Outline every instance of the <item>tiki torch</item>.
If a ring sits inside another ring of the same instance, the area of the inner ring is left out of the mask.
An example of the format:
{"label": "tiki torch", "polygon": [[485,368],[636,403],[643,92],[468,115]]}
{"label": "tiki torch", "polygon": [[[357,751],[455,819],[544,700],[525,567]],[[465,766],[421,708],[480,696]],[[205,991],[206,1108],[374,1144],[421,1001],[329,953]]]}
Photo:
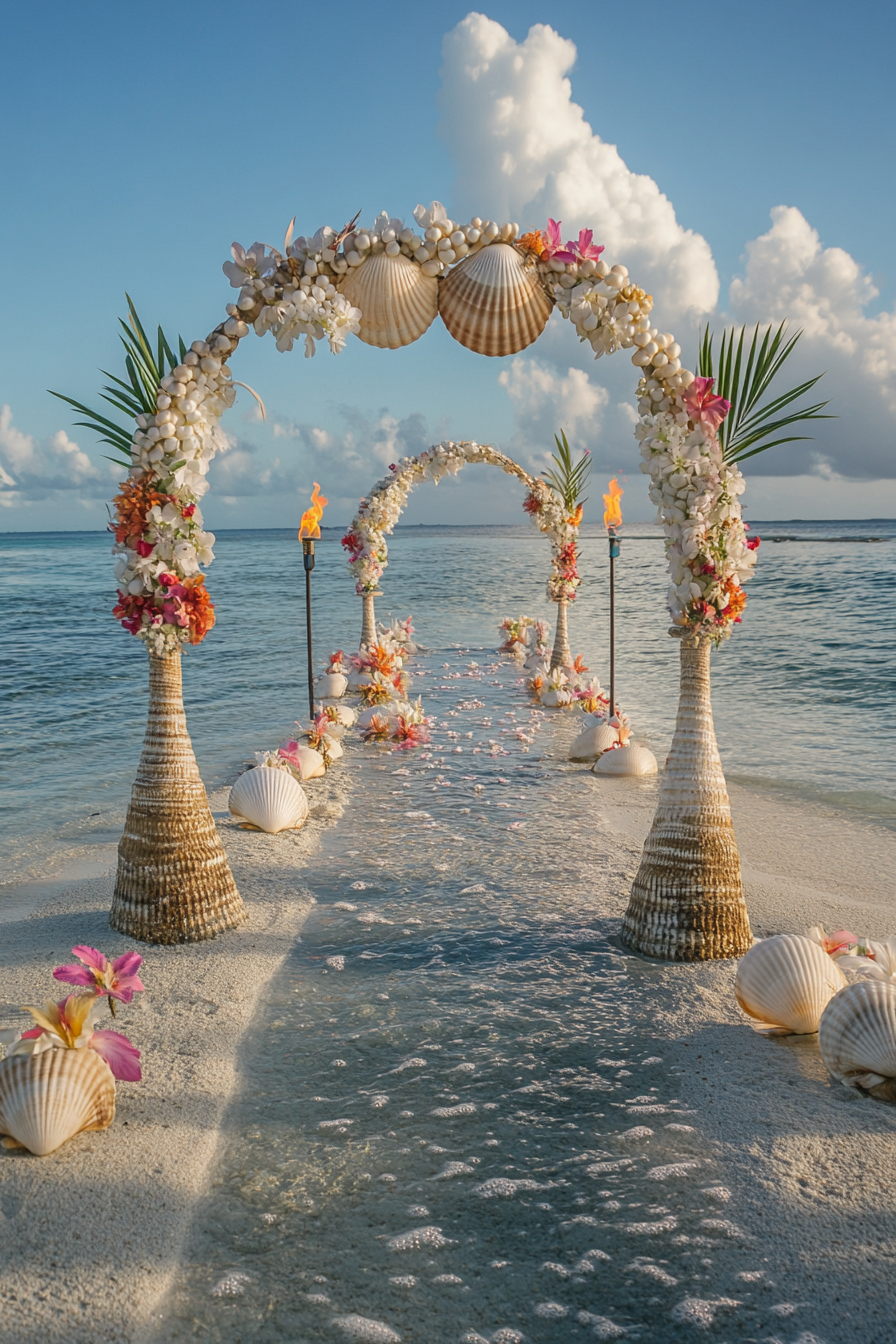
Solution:
{"label": "tiki torch", "polygon": [[303,513],[297,538],[302,542],[305,577],[307,665],[307,673],[310,719],[314,719],[314,687],[312,629],[311,574],[315,565],[314,540],[320,538],[320,520],[328,500],[319,493],[319,485],[315,481],[311,499],[311,507]]}
{"label": "tiki torch", "polygon": [[609,485],[609,494],[604,494],[603,499],[605,504],[604,523],[607,530],[609,547],[610,590],[609,630],[610,662],[609,717],[615,714],[616,701],[615,696],[615,562],[620,554],[621,542],[616,529],[621,527],[622,521],[620,501],[624,491],[619,487],[617,479],[613,478]]}

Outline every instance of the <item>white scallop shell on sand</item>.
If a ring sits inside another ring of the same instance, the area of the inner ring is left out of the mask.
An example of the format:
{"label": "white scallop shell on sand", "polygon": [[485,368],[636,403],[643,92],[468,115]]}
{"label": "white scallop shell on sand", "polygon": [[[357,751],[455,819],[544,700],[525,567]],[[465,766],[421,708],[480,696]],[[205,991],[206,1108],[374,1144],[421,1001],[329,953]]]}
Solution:
{"label": "white scallop shell on sand", "polygon": [[343,757],[344,751],[339,740],[338,736],[333,736],[329,734],[325,734],[327,750],[331,763]]}
{"label": "white scallop shell on sand", "polygon": [[527,267],[521,254],[510,244],[494,243],[459,262],[442,282],[439,294],[439,312],[450,334],[469,350],[488,356],[502,356],[518,352],[532,344],[543,331],[554,303],[543,289],[534,266]]}
{"label": "white scallop shell on sand", "polygon": [[549,688],[542,691],[540,702],[544,707],[553,708],[569,708],[573,702],[573,695],[571,691],[565,688],[555,689]]}
{"label": "white scallop shell on sand", "polygon": [[594,761],[613,746],[618,740],[618,734],[616,729],[610,726],[605,721],[601,724],[588,727],[575,738],[569,749],[569,760],[574,761]]}
{"label": "white scallop shell on sand", "polygon": [[356,722],[357,714],[353,709],[346,705],[334,706],[337,716],[334,724],[344,729],[350,727]]}
{"label": "white scallop shell on sand", "polygon": [[261,830],[271,834],[300,827],[308,818],[308,803],[304,791],[294,777],[286,770],[264,766],[260,766],[246,772],[237,779],[230,792],[229,805],[232,817],[244,820]]}
{"label": "white scallop shell on sand", "polygon": [[85,1048],[72,1050],[51,1048],[33,1056],[13,1056],[0,1062],[0,1133],[7,1135],[37,1156],[47,1155],[81,1131],[105,1129],[113,1122],[115,1111],[115,1082],[109,1067],[93,1049]]}
{"label": "white scallop shell on sand", "polygon": [[810,1034],[818,1031],[821,1016],[830,1001],[846,984],[846,978],[831,957],[816,943],[801,935],[782,933],[752,945],[740,962],[735,981],[735,996],[755,1030],[771,1035],[790,1034]]}
{"label": "white scallop shell on sand", "polygon": [[431,325],[438,311],[439,287],[436,278],[425,274],[419,265],[402,254],[392,257],[382,252],[371,255],[359,266],[348,271],[339,287],[347,299],[361,310],[359,337],[362,341],[375,347],[396,349],[416,341]]}
{"label": "white scallop shell on sand", "polygon": [[877,1094],[896,1101],[896,985],[891,981],[868,979],[849,984],[832,998],[822,1014],[819,1029],[819,1047],[823,1062],[833,1077],[848,1086],[874,1090],[885,1084]]}
{"label": "white scallop shell on sand", "polygon": [[592,769],[593,773],[606,776],[644,776],[657,773],[657,763],[653,753],[645,747],[634,744],[628,744],[612,750],[608,750],[596,760]]}
{"label": "white scallop shell on sand", "polygon": [[300,745],[295,753],[298,758],[301,777],[305,780],[322,777],[326,772],[326,767],[322,754],[308,746]]}
{"label": "white scallop shell on sand", "polygon": [[320,699],[335,699],[343,697],[348,686],[348,677],[341,673],[324,673],[317,679],[317,693]]}
{"label": "white scallop shell on sand", "polygon": [[403,708],[395,701],[384,704],[370,706],[359,713],[357,721],[358,728],[363,730],[369,726],[373,718],[377,717],[384,720],[393,726],[397,723],[398,716]]}

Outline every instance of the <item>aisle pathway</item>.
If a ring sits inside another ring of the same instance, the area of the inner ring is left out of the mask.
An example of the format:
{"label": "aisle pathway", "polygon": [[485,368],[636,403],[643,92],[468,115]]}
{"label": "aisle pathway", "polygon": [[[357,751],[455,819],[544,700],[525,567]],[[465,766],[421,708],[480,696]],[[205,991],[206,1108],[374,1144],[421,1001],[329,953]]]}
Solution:
{"label": "aisle pathway", "polygon": [[602,798],[618,808],[627,790],[654,792],[657,781],[602,781],[564,759],[579,716],[533,709],[512,660],[457,650],[416,660],[414,688],[438,723],[431,748],[406,752],[357,745],[342,766],[356,774],[352,799],[306,878],[318,901],[244,1057],[245,1093],[234,1106],[229,1141],[178,1284],[159,1319],[159,1340],[248,1341],[509,1344],[616,1338],[670,1341],[708,1331],[712,1340],[772,1339],[775,1300],[763,1247],[744,1235],[698,1117],[682,1103],[651,1019],[662,969],[625,955],[615,936],[639,847],[601,822]]}

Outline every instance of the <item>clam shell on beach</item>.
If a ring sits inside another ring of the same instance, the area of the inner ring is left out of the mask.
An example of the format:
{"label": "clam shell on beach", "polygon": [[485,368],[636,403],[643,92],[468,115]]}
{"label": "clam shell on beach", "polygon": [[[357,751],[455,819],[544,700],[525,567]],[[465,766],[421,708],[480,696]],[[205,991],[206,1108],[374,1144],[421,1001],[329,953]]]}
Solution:
{"label": "clam shell on beach", "polygon": [[262,765],[246,772],[237,779],[230,792],[229,805],[231,815],[238,820],[244,820],[261,830],[271,834],[300,827],[307,820],[309,808],[307,798],[301,786],[287,770]]}
{"label": "clam shell on beach", "polygon": [[79,1049],[48,1049],[31,1056],[13,1056],[0,1062],[0,1132],[38,1156],[48,1155],[80,1132],[107,1128],[113,1122],[115,1111],[115,1081],[107,1063],[93,1050],[87,1047]]}
{"label": "clam shell on beach", "polygon": [[869,1090],[891,1101],[896,1100],[896,985],[891,981],[868,979],[850,984],[835,995],[824,1009],[819,1026],[819,1047],[823,1062],[833,1077],[847,1086]]}
{"label": "clam shell on beach", "polygon": [[[657,773],[657,762],[655,756],[645,747],[634,744],[628,744],[605,752],[596,760],[592,769],[593,773],[606,776],[645,776]],[[591,730],[599,733],[601,729]]]}
{"label": "clam shell on beach", "polygon": [[348,687],[348,677],[341,673],[323,673],[317,680],[317,693],[320,699],[337,699],[343,696]]}
{"label": "clam shell on beach", "polygon": [[846,977],[820,945],[801,935],[783,933],[753,944],[739,964],[735,982],[735,995],[740,1006],[749,1017],[755,1030],[771,1035],[788,1034],[810,1034],[818,1031],[822,1014],[835,994],[846,986]]}
{"label": "clam shell on beach", "polygon": [[419,265],[400,253],[394,257],[382,252],[370,255],[361,265],[349,270],[338,287],[349,301],[361,311],[359,339],[370,345],[381,348],[396,349],[412,343],[425,333],[436,317],[439,304],[439,284],[435,277],[426,275]]}
{"label": "clam shell on beach", "polygon": [[517,249],[506,243],[494,243],[460,261],[442,282],[439,294],[439,312],[450,334],[466,348],[483,355],[497,357],[513,354],[531,345],[543,331],[554,303],[544,290],[534,267],[527,265]]}
{"label": "clam shell on beach", "polygon": [[604,722],[599,724],[588,727],[575,738],[569,749],[569,760],[574,761],[594,761],[604,753],[610,750],[618,740],[618,731]]}

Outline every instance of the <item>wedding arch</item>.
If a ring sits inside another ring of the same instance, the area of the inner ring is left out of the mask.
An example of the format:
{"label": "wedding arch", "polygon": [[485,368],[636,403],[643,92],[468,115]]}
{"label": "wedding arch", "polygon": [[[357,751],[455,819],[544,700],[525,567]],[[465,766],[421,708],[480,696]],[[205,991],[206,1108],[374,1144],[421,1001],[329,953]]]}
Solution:
{"label": "wedding arch", "polygon": [[632,282],[624,265],[607,265],[590,229],[564,244],[558,221],[522,234],[515,223],[451,221],[440,202],[413,211],[417,229],[383,213],[369,227],[321,228],[312,237],[286,235],[283,249],[235,244],[224,270],[238,295],[210,336],[182,349],[152,392],[153,409],[138,415],[129,451],[132,466],[115,499],[118,600],[113,613],[149,649],[150,699],[146,737],[120,846],[111,924],[138,939],[166,944],[203,939],[244,922],[245,912],[215,828],[190,742],[182,702],[180,656],[184,644],[200,644],[215,622],[202,568],[212,562],[214,537],[204,529],[200,505],[211,460],[224,445],[219,419],[236,397],[229,360],[249,331],[272,335],[281,352],[303,339],[306,358],[323,339],[339,354],[351,333],[375,347],[397,349],[418,339],[439,316],[453,337],[474,352],[493,357],[515,354],[538,339],[555,307],[598,357],[628,348],[640,373],[636,438],[665,529],[673,633],[681,637],[682,705],[657,811],[624,925],[626,940],[645,952],[678,960],[738,955],[751,944],[737,854],[709,705],[709,648],[730,634],[747,600],[741,586],[757,559],[748,546],[738,499],[745,486],[739,468],[723,459],[716,431],[729,406],[681,364],[679,344],[651,324],[652,297]]}
{"label": "wedding arch", "polygon": [[571,661],[567,620],[567,603],[574,599],[580,581],[576,566],[576,544],[582,510],[570,516],[558,496],[544,480],[532,476],[511,458],[490,446],[471,441],[443,441],[415,457],[407,457],[389,467],[389,475],[377,482],[361,504],[342,541],[363,603],[361,645],[373,644],[376,634],[374,599],[379,593],[378,585],[389,559],[386,537],[394,529],[414,487],[427,479],[437,483],[447,475],[455,475],[467,464],[478,463],[495,466],[520,480],[528,490],[524,507],[539,529],[550,538],[552,553],[552,572],[547,585],[548,597],[558,605],[558,618],[550,666],[565,665]]}

